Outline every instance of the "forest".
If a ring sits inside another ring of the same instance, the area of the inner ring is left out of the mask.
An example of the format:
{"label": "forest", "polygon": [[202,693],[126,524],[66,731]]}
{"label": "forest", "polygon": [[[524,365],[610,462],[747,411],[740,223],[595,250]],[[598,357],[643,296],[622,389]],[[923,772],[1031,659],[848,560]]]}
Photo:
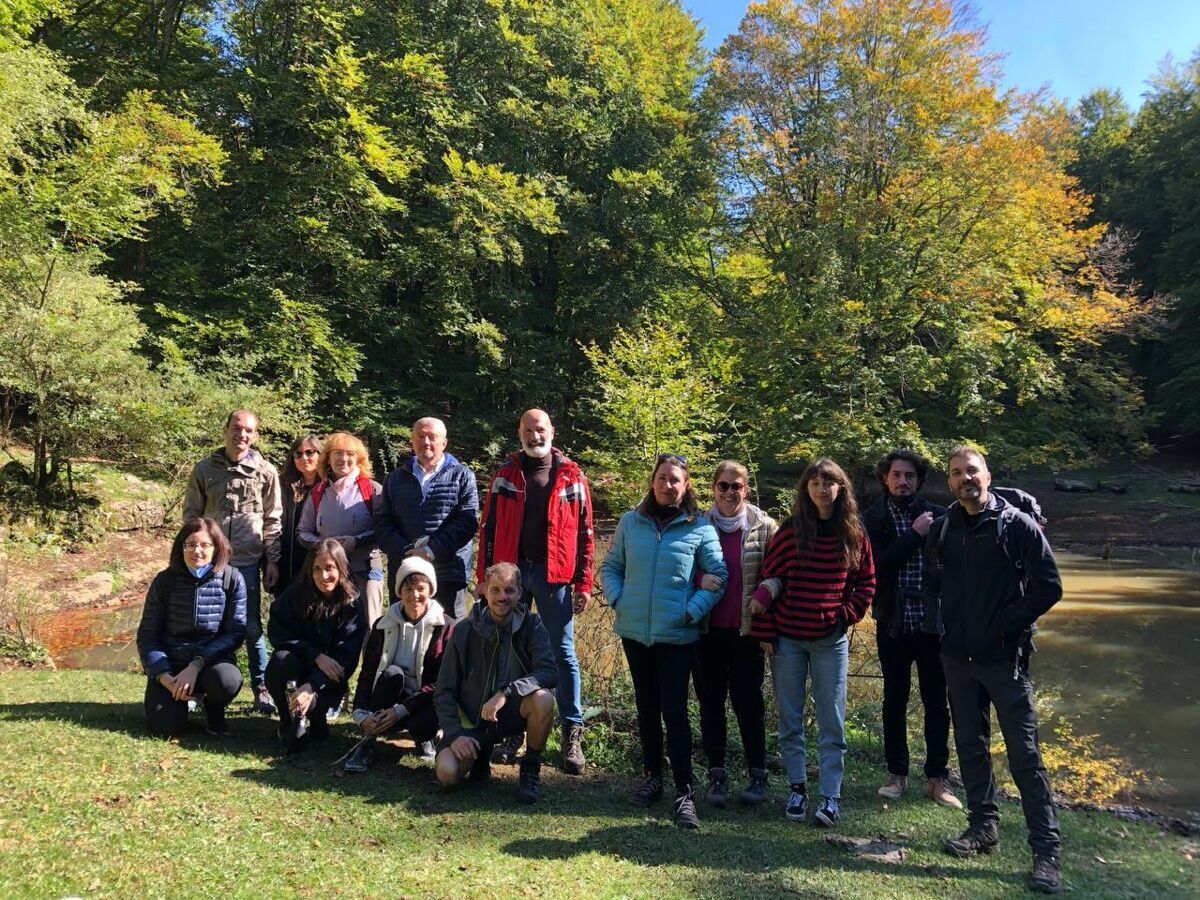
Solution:
{"label": "forest", "polygon": [[7,0],[0,9],[0,444],[33,448],[23,479],[39,498],[71,490],[71,461],[98,456],[174,476],[215,443],[224,413],[238,405],[258,409],[269,448],[307,428],[357,431],[387,467],[404,451],[409,423],[430,413],[446,420],[456,454],[484,463],[511,445],[520,409],[549,409],[565,449],[584,460],[614,502],[634,495],[655,452],[783,464],[824,452],[859,468],[896,444],[936,453],[969,437],[1007,465],[1077,463],[1145,452],[1156,435],[1200,430],[1200,69],[1200,56],[1161,68],[1139,108],[1115,91],[1097,90],[1075,104],[1001,88],[1000,65],[950,0],[771,0],[755,4],[714,54],[705,52],[699,23],[673,0]]}

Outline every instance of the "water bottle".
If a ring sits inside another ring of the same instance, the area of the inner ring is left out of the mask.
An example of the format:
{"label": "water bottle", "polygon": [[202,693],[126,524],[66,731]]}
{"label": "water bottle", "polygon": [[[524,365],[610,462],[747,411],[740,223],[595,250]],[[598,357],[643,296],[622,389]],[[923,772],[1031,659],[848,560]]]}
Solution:
{"label": "water bottle", "polygon": [[[306,713],[295,718],[294,731],[294,735],[297,740],[308,732],[308,721]],[[289,705],[290,706],[297,689],[297,683],[293,680],[286,681],[285,690]]]}

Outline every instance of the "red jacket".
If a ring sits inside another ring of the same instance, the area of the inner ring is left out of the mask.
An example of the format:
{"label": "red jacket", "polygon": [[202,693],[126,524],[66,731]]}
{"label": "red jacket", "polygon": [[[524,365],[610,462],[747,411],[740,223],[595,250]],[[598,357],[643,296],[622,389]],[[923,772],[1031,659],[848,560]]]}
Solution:
{"label": "red jacket", "polygon": [[[588,593],[592,591],[594,546],[592,509],[588,482],[578,465],[554,448],[554,469],[547,518],[548,523],[546,577],[550,584],[571,584],[575,590]],[[477,584],[482,585],[485,569],[497,562],[519,563],[520,534],[523,518],[525,498],[525,480],[518,452],[512,454],[492,479],[484,502],[476,576]]]}

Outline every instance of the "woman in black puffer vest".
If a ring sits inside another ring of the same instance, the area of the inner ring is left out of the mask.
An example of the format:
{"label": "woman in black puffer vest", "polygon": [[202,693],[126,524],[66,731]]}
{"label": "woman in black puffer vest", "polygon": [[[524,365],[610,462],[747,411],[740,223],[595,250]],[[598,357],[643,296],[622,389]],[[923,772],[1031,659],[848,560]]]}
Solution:
{"label": "woman in black puffer vest", "polygon": [[188,518],[173,542],[169,566],[151,581],[137,635],[138,652],[148,679],[144,701],[148,728],[159,736],[175,736],[186,727],[190,700],[203,700],[209,734],[226,735],[225,710],[243,684],[234,654],[244,639],[246,624],[246,588],[241,574],[230,564],[231,548],[219,525],[210,518]]}
{"label": "woman in black puffer vest", "polygon": [[[280,723],[279,734],[285,754],[299,749],[309,738],[319,740],[328,734],[327,711],[339,705],[358,662],[364,635],[356,604],[358,593],[352,580],[347,555],[337,539],[325,539],[316,543],[290,587],[272,603],[267,632],[274,650],[266,670],[265,681],[279,711]],[[302,715],[311,722],[306,736],[300,734],[298,726]],[[285,686],[292,680],[298,685],[290,696]]]}

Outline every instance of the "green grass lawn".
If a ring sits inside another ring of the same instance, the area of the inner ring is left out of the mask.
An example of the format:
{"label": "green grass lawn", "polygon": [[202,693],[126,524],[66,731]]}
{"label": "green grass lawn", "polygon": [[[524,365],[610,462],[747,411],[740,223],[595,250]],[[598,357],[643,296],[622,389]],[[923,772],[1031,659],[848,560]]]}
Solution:
{"label": "green grass lawn", "polygon": [[[205,736],[199,724],[177,744],[151,738],[143,730],[140,704],[143,679],[135,675],[17,670],[0,676],[0,896],[535,896],[608,897],[636,896],[1009,897],[1022,892],[1030,861],[1018,806],[1004,805],[1001,852],[978,860],[958,862],[939,851],[941,838],[962,828],[963,816],[936,808],[915,790],[889,810],[874,794],[879,772],[873,764],[852,758],[846,774],[844,835],[886,836],[909,846],[908,856],[897,866],[865,861],[825,842],[825,832],[783,819],[780,779],[773,782],[774,801],[761,810],[701,810],[703,830],[688,834],[672,827],[666,801],[648,814],[625,803],[626,779],[602,774],[569,780],[546,769],[542,804],[524,809],[510,800],[515,769],[500,766],[491,784],[446,793],[436,787],[431,769],[389,747],[381,748],[368,775],[335,779],[328,765],[353,742],[349,725],[337,725],[329,743],[288,761],[275,758],[272,723],[249,714],[245,700],[236,701],[231,721],[236,736],[223,740]],[[1200,896],[1193,844],[1182,838],[1099,814],[1063,813],[1067,889],[1081,897]]]}

